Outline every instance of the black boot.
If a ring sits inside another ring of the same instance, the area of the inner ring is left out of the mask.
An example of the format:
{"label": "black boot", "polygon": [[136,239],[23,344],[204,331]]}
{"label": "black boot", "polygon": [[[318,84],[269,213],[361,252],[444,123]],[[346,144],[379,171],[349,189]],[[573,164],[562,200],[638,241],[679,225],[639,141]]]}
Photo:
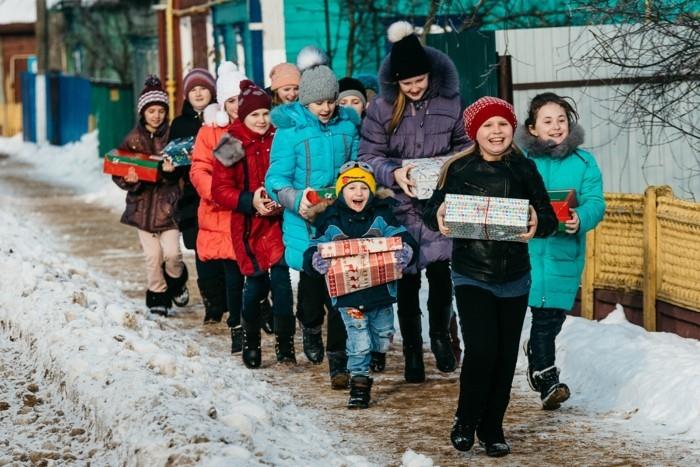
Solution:
{"label": "black boot", "polygon": [[171,298],[167,291],[165,292],[154,292],[147,289],[146,296],[146,304],[149,309],[151,313],[167,317],[170,311],[171,307]]}
{"label": "black boot", "polygon": [[376,352],[372,351],[371,354],[370,369],[374,372],[384,372],[386,365],[386,353]]}
{"label": "black boot", "polygon": [[310,328],[302,326],[303,348],[305,354],[310,363],[319,364],[323,361],[324,350],[321,325]]}
{"label": "black boot", "polygon": [[272,309],[272,305],[269,297],[264,298],[260,303],[261,328],[264,332],[269,335],[274,334],[274,319]]}
{"label": "black boot", "polygon": [[527,358],[528,364],[526,370],[526,375],[527,381],[531,389],[536,392],[539,392],[539,388],[537,386],[537,382],[533,376],[534,370],[532,362],[532,352],[529,339],[526,339],[523,345],[523,350]]}
{"label": "black boot", "polygon": [[332,389],[347,389],[350,377],[350,376],[347,370],[347,356],[345,351],[337,351],[333,352],[327,352],[331,385]]}
{"label": "black boot", "polygon": [[282,317],[274,317],[275,345],[276,358],[278,363],[285,363],[296,364],[295,351],[294,347],[295,319],[293,316],[284,316]]}
{"label": "black boot", "polygon": [[533,371],[533,377],[539,390],[544,410],[554,410],[559,408],[562,402],[566,401],[570,396],[570,391],[567,385],[559,382],[559,371],[554,365],[541,371]]}
{"label": "black boot", "polygon": [[250,322],[243,320],[242,324],[243,334],[243,338],[242,359],[246,367],[253,369],[261,366],[261,341],[260,326],[258,322]]}
{"label": "black boot", "polygon": [[226,289],[224,277],[216,277],[211,279],[198,279],[197,282],[205,309],[204,324],[211,323],[221,322],[223,315],[226,310]]}
{"label": "black boot", "polygon": [[454,354],[451,340],[449,334],[443,334],[431,338],[431,349],[435,357],[438,370],[447,373],[452,372],[456,369],[457,365]]}
{"label": "black boot", "polygon": [[461,422],[459,418],[455,416],[450,438],[453,446],[457,450],[465,452],[470,450],[474,443],[475,437],[475,426]]}
{"label": "black boot", "polygon": [[187,287],[188,273],[187,266],[183,262],[183,271],[179,278],[170,277],[165,270],[165,265],[163,265],[163,272],[170,296],[174,304],[179,307],[183,307],[187,305],[189,301],[189,292]]}
{"label": "black boot", "polygon": [[485,450],[488,457],[502,457],[508,455],[511,451],[510,447],[505,440],[502,429],[500,429],[489,436],[481,431],[481,425],[477,430],[477,435],[479,438],[479,443]]}
{"label": "black boot", "polygon": [[351,378],[350,383],[350,395],[347,406],[350,409],[366,409],[369,405],[371,395],[372,377],[357,375]]}
{"label": "black boot", "polygon": [[241,352],[243,347],[243,330],[241,325],[240,325],[230,328],[232,346],[231,344],[231,353],[234,354]]}
{"label": "black boot", "polygon": [[405,367],[404,374],[406,382],[411,383],[420,383],[425,381],[425,373],[423,359],[423,352],[422,345],[404,345],[403,351],[405,359]]}

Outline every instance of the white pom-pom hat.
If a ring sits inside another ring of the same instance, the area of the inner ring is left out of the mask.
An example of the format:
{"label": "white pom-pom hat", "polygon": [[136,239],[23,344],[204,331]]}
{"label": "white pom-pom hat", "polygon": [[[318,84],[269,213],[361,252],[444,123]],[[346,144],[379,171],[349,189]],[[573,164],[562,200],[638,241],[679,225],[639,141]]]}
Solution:
{"label": "white pom-pom hat", "polygon": [[312,45],[310,45],[301,49],[298,54],[296,63],[298,69],[302,72],[315,66],[323,65],[327,65],[328,61],[327,55],[320,49]]}
{"label": "white pom-pom hat", "polygon": [[235,63],[228,61],[224,61],[218,66],[216,83],[217,93],[217,98],[219,109],[216,115],[215,120],[216,124],[221,127],[227,126],[230,122],[229,116],[225,110],[225,102],[232,97],[237,97],[240,93],[240,82],[248,78],[239,70]]}

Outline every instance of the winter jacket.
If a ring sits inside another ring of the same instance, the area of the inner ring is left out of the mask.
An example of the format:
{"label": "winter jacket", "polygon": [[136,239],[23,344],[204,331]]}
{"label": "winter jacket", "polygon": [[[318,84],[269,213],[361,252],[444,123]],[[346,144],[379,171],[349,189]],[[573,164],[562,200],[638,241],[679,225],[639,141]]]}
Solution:
{"label": "winter jacket", "polygon": [[269,166],[270,149],[275,130],[271,127],[265,135],[256,134],[246,127],[240,120],[236,120],[228,130],[235,139],[229,144],[236,150],[225,154],[216,153],[213,167],[212,182],[212,197],[217,204],[224,208],[232,210],[231,221],[231,238],[240,270],[246,276],[256,275],[265,272],[282,259],[284,252],[281,227],[281,216],[259,216],[253,206],[253,195],[255,190],[262,186]]}
{"label": "winter jacket", "polygon": [[423,99],[418,102],[407,101],[403,117],[393,134],[388,134],[388,129],[399,90],[398,84],[391,79],[389,57],[385,59],[380,69],[381,96],[376,98],[368,109],[362,126],[359,159],[370,163],[374,169],[377,182],[392,189],[399,204],[394,212],[400,222],[404,225],[420,245],[420,257],[416,265],[419,270],[433,262],[450,258],[451,240],[426,228],[422,221],[422,213],[426,201],[407,197],[395,182],[393,171],[402,166],[402,159],[425,158],[449,155],[465,149],[469,142],[464,130],[459,92],[459,79],[455,64],[443,53],[430,47],[425,47],[432,66],[429,79],[429,86]]}
{"label": "winter jacket", "polygon": [[317,117],[297,102],[283,105],[274,108],[271,114],[272,123],[277,129],[272,145],[271,152],[270,168],[265,180],[265,184],[268,195],[284,207],[283,229],[286,263],[295,270],[302,270],[303,256],[314,233],[314,228],[298,214],[299,207],[304,189],[308,187],[317,189],[334,186],[341,166],[346,161],[356,158],[359,141],[358,131],[359,117],[354,110],[338,107],[335,116],[326,124],[322,124]]}
{"label": "winter jacket", "polygon": [[[199,196],[190,179],[190,166],[182,166],[176,168],[178,176],[181,181],[181,196],[177,206],[179,214],[179,228],[182,233],[184,245],[189,249],[195,249],[198,225],[197,222],[197,212],[199,205]],[[185,100],[181,115],[175,118],[171,125],[170,134],[168,142],[177,139],[191,137],[196,137],[199,130],[202,125],[202,114],[195,111],[189,101]]]}
{"label": "winter jacket", "polygon": [[[465,195],[485,196],[527,199],[536,211],[538,218],[536,237],[548,236],[554,232],[558,224],[543,182],[533,162],[519,153],[512,152],[507,154],[499,161],[491,162],[485,161],[478,152],[457,159],[449,166],[443,188],[435,190],[425,208],[424,219],[427,226],[437,231],[437,212],[447,193]],[[519,242],[468,239],[453,239],[452,267],[455,272],[479,281],[490,283],[503,283],[518,279],[531,270],[527,243]]]}
{"label": "winter jacket", "polygon": [[[163,172],[159,166],[160,176],[158,182],[139,181],[135,183],[127,183],[123,177],[117,176],[112,177],[113,181],[121,188],[127,191],[126,198],[126,208],[120,220],[124,224],[133,226],[148,232],[156,233],[177,228],[177,205],[180,194],[180,189],[177,182],[177,176],[174,172],[170,173]],[[142,120],[135,128],[130,131],[118,148],[123,150],[148,154],[159,154],[165,146],[167,141],[169,128],[166,122],[154,132],[149,132]]]}
{"label": "winter jacket", "polygon": [[212,175],[214,159],[213,152],[222,135],[226,133],[226,127],[220,127],[215,124],[206,120],[197,135],[193,151],[190,173],[190,179],[200,198],[198,213],[197,254],[200,260],[205,261],[216,259],[236,259],[231,240],[231,210],[222,208],[215,203],[211,194]]}
{"label": "winter jacket", "polygon": [[[317,234],[304,254],[304,272],[310,275],[320,275],[312,266],[313,255],[317,250],[317,244],[326,242],[347,239],[398,236],[413,248],[413,256],[410,263],[415,263],[418,246],[406,229],[398,222],[393,214],[393,206],[397,203],[392,199],[381,199],[373,195],[368,202],[364,209],[359,213],[349,208],[341,197],[314,220]],[[380,285],[341,296],[332,298],[334,306],[343,307],[353,307],[362,310],[370,310],[395,303],[397,292],[397,283],[393,282]]]}
{"label": "winter jacket", "polygon": [[575,189],[579,206],[575,210],[580,220],[579,232],[573,235],[559,232],[550,237],[532,240],[529,245],[532,268],[532,286],[529,301],[530,306],[571,310],[578,290],[585,259],[586,241],[586,233],[595,227],[602,220],[605,210],[601,172],[593,155],[578,147],[583,141],[584,136],[582,128],[574,123],[567,139],[557,146],[551,146],[531,135],[524,127],[516,133],[516,141],[534,163],[542,177],[547,190]]}

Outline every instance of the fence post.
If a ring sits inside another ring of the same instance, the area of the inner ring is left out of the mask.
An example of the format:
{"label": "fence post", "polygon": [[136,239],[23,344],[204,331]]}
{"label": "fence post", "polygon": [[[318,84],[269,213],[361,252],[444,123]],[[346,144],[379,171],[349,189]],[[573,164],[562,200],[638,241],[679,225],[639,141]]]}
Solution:
{"label": "fence post", "polygon": [[644,328],[648,331],[656,331],[656,305],[657,283],[657,219],[656,215],[657,201],[657,189],[653,185],[645,189],[644,200],[643,229],[644,272],[643,270],[643,320]]}
{"label": "fence post", "polygon": [[596,248],[595,239],[595,229],[589,231],[586,235],[586,246],[584,270],[583,272],[581,294],[581,317],[588,319],[594,319],[594,290],[595,268],[595,252]]}

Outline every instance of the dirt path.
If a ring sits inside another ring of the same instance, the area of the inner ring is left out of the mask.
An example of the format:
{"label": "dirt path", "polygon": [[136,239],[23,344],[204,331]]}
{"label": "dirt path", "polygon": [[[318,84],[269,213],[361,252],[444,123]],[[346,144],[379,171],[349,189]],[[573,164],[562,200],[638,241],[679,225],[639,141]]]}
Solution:
{"label": "dirt path", "polygon": [[[523,374],[517,373],[510,407],[505,421],[506,433],[514,454],[500,460],[489,459],[478,446],[466,455],[454,450],[449,441],[449,430],[458,392],[458,373],[444,375],[435,370],[433,356],[426,352],[427,383],[409,386],[403,382],[400,346],[395,344],[388,357],[387,371],[375,378],[372,407],[365,411],[348,411],[345,407],[347,392],[330,390],[326,363],[319,366],[309,365],[301,351],[301,342],[297,340],[298,366],[293,368],[278,368],[274,363],[273,338],[264,337],[263,367],[258,373],[263,379],[292,394],[298,405],[312,408],[319,413],[319,421],[329,429],[348,434],[344,443],[356,453],[368,456],[372,461],[387,465],[399,465],[402,454],[410,448],[433,459],[436,465],[622,465],[641,466],[664,465],[695,466],[700,455],[700,446],[683,444],[673,439],[652,438],[605,419],[604,414],[589,415],[569,406],[553,413],[540,410],[538,396],[527,388]],[[82,258],[93,268],[112,275],[127,295],[141,299],[143,295],[144,267],[135,231],[118,223],[118,215],[104,208],[82,202],[68,190],[38,182],[29,182],[19,175],[23,167],[10,160],[4,160],[0,174],[0,195],[12,196],[16,204],[44,219],[65,242],[67,253]],[[192,305],[179,311],[168,323],[175,329],[185,329],[195,335],[201,344],[222,352],[228,352],[228,331],[224,325],[203,327],[200,323],[203,313],[195,282],[191,279]],[[370,439],[370,443],[353,446],[359,439]],[[190,254],[187,258],[191,272],[194,268]]]}

